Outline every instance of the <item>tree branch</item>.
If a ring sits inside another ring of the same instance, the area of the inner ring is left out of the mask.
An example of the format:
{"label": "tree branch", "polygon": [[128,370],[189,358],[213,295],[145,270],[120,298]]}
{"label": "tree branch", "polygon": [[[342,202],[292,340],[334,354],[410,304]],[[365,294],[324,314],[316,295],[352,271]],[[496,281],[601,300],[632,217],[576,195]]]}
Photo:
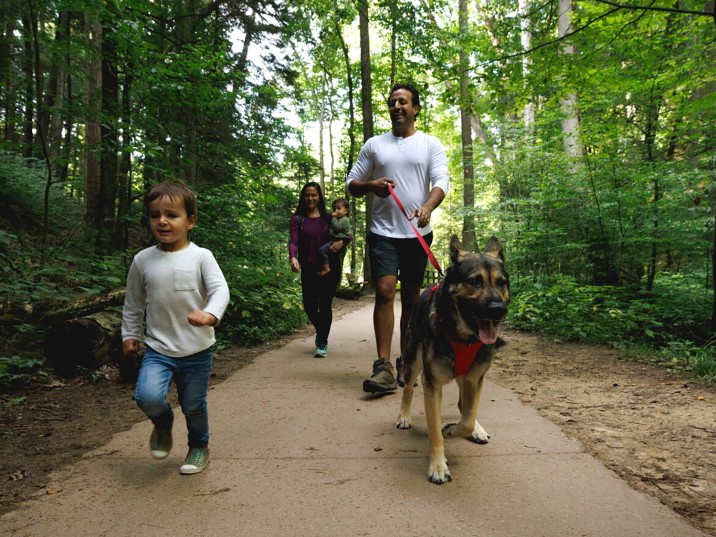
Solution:
{"label": "tree branch", "polygon": [[651,5],[647,6],[633,5],[617,3],[610,0],[596,0],[596,2],[606,4],[615,7],[619,9],[634,10],[654,11],[702,16],[713,17],[713,13],[706,12],[702,11],[688,10],[681,9],[655,6]]}

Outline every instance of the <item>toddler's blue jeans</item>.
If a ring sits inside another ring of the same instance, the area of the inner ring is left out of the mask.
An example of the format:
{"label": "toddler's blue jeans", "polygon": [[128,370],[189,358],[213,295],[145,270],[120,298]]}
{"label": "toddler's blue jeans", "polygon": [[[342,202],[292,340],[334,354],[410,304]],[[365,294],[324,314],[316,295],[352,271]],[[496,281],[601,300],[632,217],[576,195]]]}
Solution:
{"label": "toddler's blue jeans", "polygon": [[207,388],[213,361],[213,347],[193,355],[181,358],[174,358],[163,355],[147,347],[140,368],[136,388],[135,398],[139,407],[151,420],[157,428],[172,428],[174,415],[171,407],[166,398],[172,379],[176,381],[179,402],[186,420],[189,447],[204,447],[208,445],[209,439],[208,414],[206,400]]}

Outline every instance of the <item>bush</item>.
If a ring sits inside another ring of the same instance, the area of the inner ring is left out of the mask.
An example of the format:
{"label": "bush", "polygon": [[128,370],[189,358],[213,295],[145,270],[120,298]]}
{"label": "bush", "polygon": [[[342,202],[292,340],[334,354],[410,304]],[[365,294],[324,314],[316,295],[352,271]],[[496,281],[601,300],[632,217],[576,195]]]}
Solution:
{"label": "bush", "polygon": [[716,347],[712,339],[708,340],[709,313],[712,295],[699,286],[688,282],[680,276],[663,275],[656,283],[654,292],[647,294],[623,287],[595,286],[581,286],[568,277],[555,278],[551,285],[534,284],[526,288],[513,287],[513,301],[508,318],[510,325],[518,328],[545,333],[568,340],[590,343],[606,343],[619,348],[630,346],[646,347],[659,356],[659,361],[673,368],[685,369],[702,379],[714,381],[716,376]]}

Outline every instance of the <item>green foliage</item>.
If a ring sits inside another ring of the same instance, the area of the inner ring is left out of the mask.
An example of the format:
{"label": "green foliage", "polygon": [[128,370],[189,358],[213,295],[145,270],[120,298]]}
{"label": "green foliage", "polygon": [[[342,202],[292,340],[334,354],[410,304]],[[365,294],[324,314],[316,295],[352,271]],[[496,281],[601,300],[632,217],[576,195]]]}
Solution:
{"label": "green foliage", "polygon": [[623,287],[578,285],[573,279],[565,277],[552,278],[552,284],[530,283],[513,285],[513,300],[508,319],[511,326],[547,334],[567,340],[606,344],[623,349],[638,348],[651,349],[651,354],[658,353],[661,363],[675,369],[687,370],[699,378],[713,381],[716,368],[716,347],[709,338],[709,306],[712,296],[710,292],[705,292],[702,285],[684,279],[682,275],[675,274],[658,279],[653,293],[647,294]]}
{"label": "green foliage", "polygon": [[223,322],[226,337],[245,345],[250,345],[270,340],[307,322],[302,310],[300,286],[292,274],[278,271],[273,273],[257,267],[242,267],[232,266],[227,271],[231,295],[231,303]]}
{"label": "green foliage", "polygon": [[198,223],[192,234],[192,240],[213,252],[226,277],[231,293],[231,301],[217,334],[225,344],[231,341],[249,345],[272,339],[306,322],[301,305],[300,283],[289,267],[287,249],[289,223],[296,201],[295,195],[291,190],[276,184],[269,184],[259,191],[246,185],[205,187],[198,190]]}
{"label": "green foliage", "polygon": [[49,373],[44,367],[44,360],[37,358],[30,358],[19,355],[14,355],[10,357],[0,357],[0,392],[18,388],[29,384],[40,379],[48,379]]}

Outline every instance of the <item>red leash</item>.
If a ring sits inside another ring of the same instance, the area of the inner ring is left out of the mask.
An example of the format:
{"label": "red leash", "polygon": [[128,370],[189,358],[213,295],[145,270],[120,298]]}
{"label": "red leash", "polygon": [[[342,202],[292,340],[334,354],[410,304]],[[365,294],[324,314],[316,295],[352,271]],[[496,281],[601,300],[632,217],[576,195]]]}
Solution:
{"label": "red leash", "polygon": [[421,245],[426,253],[431,264],[437,271],[440,276],[444,276],[442,270],[437,260],[426,242],[418,230],[412,222],[409,217],[401,202],[395,193],[392,185],[388,183],[389,192],[399,208],[405,216],[412,228]]}

